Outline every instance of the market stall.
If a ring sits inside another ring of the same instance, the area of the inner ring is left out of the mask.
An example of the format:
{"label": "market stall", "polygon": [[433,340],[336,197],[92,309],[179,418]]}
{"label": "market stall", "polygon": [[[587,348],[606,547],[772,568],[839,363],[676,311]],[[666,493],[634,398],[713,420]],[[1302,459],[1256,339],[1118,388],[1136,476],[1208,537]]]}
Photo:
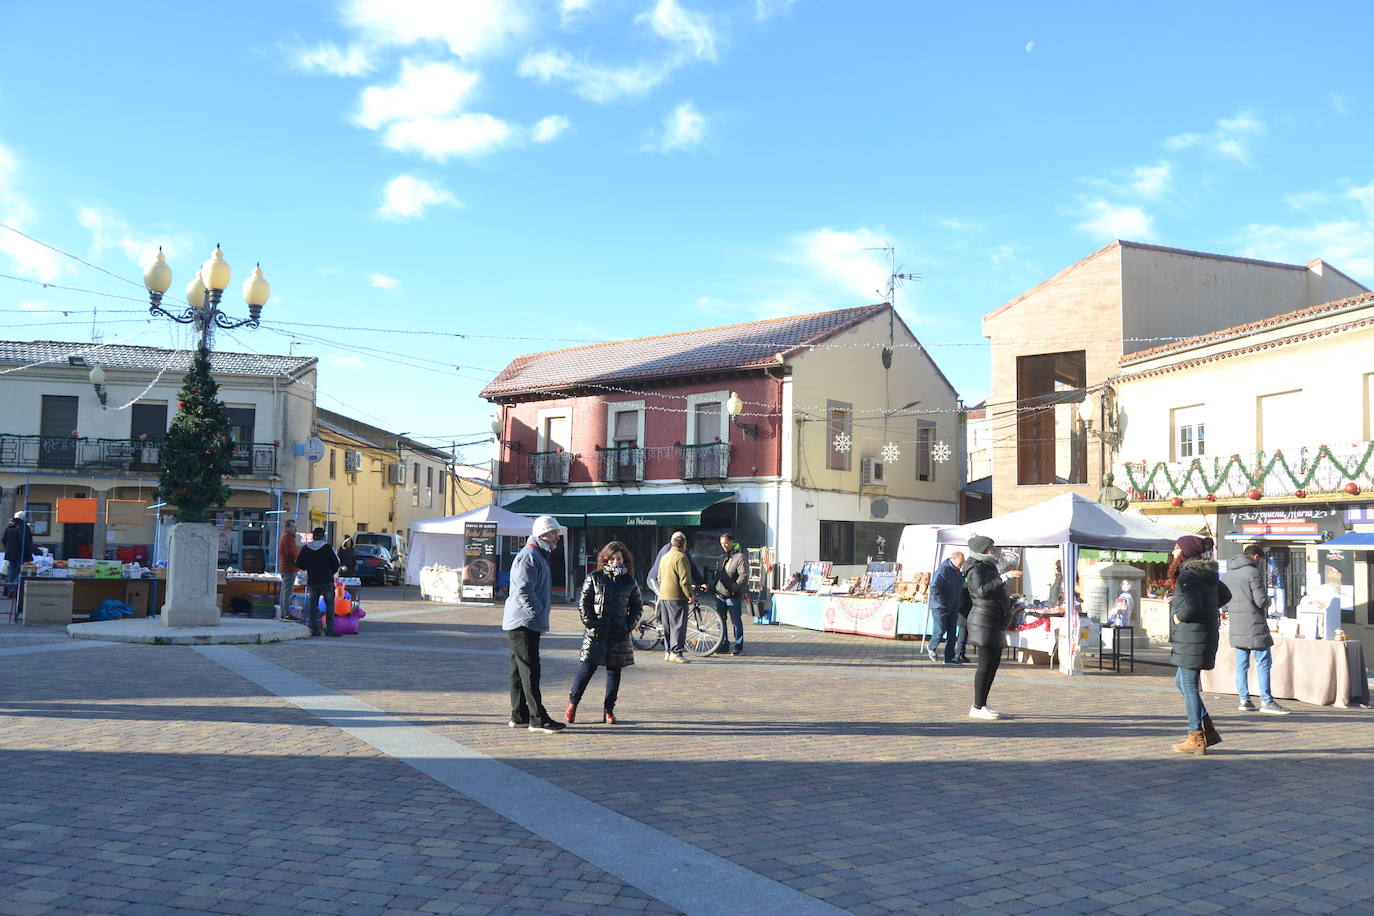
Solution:
{"label": "market stall", "polygon": [[[942,528],[935,533],[937,564],[976,534],[991,538],[1003,553],[998,562],[1004,572],[1014,563],[1017,570],[1038,572],[1043,578],[1047,560],[1051,568],[1056,555],[1061,570],[1071,571],[1060,588],[1060,602],[1036,609],[1027,608],[1027,617],[1050,620],[1045,632],[1054,634],[1061,670],[1070,675],[1081,666],[1080,653],[1084,645],[1096,645],[1092,623],[1086,621],[1074,588],[1080,548],[1133,551],[1169,551],[1180,534],[1143,518],[1120,512],[1073,493],[1058,496],[1038,505],[993,519],[962,526]],[[1022,548],[1052,548],[1035,558],[1022,555]]]}
{"label": "market stall", "polygon": [[486,505],[460,515],[417,522],[412,526],[405,580],[406,584],[420,586],[422,598],[458,603],[464,562],[465,528],[466,523],[496,523],[498,536],[525,538],[530,534],[532,519],[493,505]]}
{"label": "market stall", "polygon": [[[1369,705],[1370,699],[1363,649],[1359,641],[1276,637],[1271,652],[1271,691],[1275,698],[1293,699],[1310,704],[1339,706]],[[1202,671],[1201,687],[1204,692],[1237,695],[1235,675],[1235,652],[1228,647],[1227,634],[1222,632],[1214,669]],[[1257,665],[1251,664],[1249,672],[1249,695],[1258,696]]]}

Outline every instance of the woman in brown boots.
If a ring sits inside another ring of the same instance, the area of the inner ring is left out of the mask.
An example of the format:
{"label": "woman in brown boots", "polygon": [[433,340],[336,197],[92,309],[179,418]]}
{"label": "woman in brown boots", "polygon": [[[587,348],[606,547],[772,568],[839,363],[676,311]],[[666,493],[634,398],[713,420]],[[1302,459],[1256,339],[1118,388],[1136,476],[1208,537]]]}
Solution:
{"label": "woman in brown boots", "polygon": [[1200,672],[1214,667],[1219,635],[1219,609],[1230,601],[1231,595],[1225,584],[1219,580],[1217,563],[1209,558],[1213,543],[1211,539],[1187,535],[1176,540],[1168,577],[1174,584],[1171,608],[1173,624],[1171,662],[1177,667],[1176,684],[1185,701],[1189,726],[1188,738],[1172,747],[1175,752],[1205,755],[1207,748],[1222,741],[1205,708],[1200,691]]}
{"label": "woman in brown boots", "polygon": [[573,682],[565,715],[566,723],[574,723],[577,707],[597,667],[606,667],[606,689],[603,707],[603,723],[615,724],[614,708],[618,695],[622,669],[634,664],[634,654],[630,634],[639,621],[643,611],[641,592],[633,574],[631,552],[622,542],[612,541],[602,548],[597,557],[598,568],[585,580],[579,603],[579,613],[585,629],[579,660],[582,664]]}

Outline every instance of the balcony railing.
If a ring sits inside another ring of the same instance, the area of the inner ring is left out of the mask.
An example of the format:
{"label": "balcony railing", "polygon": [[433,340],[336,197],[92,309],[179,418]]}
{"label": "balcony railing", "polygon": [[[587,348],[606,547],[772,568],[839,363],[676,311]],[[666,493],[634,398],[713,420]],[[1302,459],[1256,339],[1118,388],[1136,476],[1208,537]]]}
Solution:
{"label": "balcony railing", "polygon": [[[79,437],[53,437],[0,434],[0,467],[46,470],[89,470],[110,473],[151,474],[161,469],[161,442],[156,440],[126,439],[106,439]],[[270,443],[245,443],[232,446],[231,465],[235,477],[272,476],[276,474],[277,446]]]}
{"label": "balcony railing", "polygon": [[528,457],[530,479],[535,485],[564,485],[568,483],[571,464],[575,456],[561,450],[554,451],[532,452]]}
{"label": "balcony railing", "polygon": [[1351,486],[1366,490],[1374,485],[1374,442],[1367,441],[1343,446],[1318,445],[1253,453],[1202,456],[1173,462],[1160,461],[1127,463],[1121,467],[1119,482],[1135,500],[1200,499],[1231,499],[1252,496],[1252,490],[1266,497],[1285,496],[1305,497],[1309,494],[1352,492]]}
{"label": "balcony railing", "polygon": [[698,445],[678,445],[680,477],[686,480],[725,479],[728,475],[730,448],[730,442],[714,442]]}
{"label": "balcony railing", "polygon": [[599,480],[604,483],[625,483],[642,481],[644,477],[645,450],[637,447],[622,446],[611,448],[597,448],[597,457],[599,462],[598,475]]}

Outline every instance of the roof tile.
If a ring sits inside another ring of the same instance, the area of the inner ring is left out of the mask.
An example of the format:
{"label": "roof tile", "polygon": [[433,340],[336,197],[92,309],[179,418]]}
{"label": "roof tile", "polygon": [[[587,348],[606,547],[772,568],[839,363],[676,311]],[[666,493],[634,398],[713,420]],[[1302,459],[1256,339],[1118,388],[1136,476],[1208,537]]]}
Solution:
{"label": "roof tile", "polygon": [[[80,357],[90,366],[100,365],[103,369],[156,371],[165,370],[188,372],[194,351],[125,345],[54,341],[0,341],[0,363],[66,365],[70,357]],[[284,373],[289,375],[312,366],[317,360],[313,357],[300,357],[224,351],[211,352],[211,369],[215,374],[270,376]]]}

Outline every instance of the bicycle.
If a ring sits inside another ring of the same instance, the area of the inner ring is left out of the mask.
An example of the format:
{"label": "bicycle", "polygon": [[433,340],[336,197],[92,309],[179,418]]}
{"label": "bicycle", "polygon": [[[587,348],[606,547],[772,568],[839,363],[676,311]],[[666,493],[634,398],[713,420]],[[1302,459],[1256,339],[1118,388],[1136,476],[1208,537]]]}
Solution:
{"label": "bicycle", "polygon": [[[687,653],[699,657],[711,656],[720,648],[724,638],[724,632],[719,614],[714,610],[704,608],[694,602],[687,611],[687,628],[684,646]],[[634,647],[642,651],[652,650],[663,644],[664,639],[655,608],[647,605],[639,623],[631,633],[631,640]]]}

